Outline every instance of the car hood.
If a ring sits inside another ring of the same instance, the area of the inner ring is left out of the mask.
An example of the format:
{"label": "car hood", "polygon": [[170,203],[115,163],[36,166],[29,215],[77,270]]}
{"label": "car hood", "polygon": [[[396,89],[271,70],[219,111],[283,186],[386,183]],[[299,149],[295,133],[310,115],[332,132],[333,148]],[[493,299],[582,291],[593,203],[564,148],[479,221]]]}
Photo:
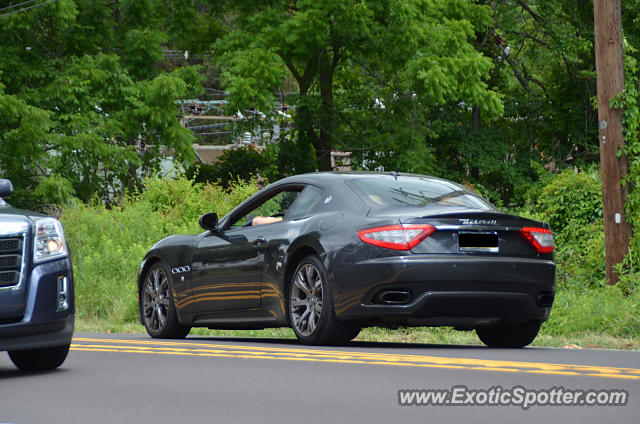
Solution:
{"label": "car hood", "polygon": [[39,218],[45,217],[46,215],[41,214],[31,211],[19,209],[7,205],[0,208],[0,235],[12,235],[25,232],[29,230],[33,223],[33,221]]}
{"label": "car hood", "polygon": [[0,206],[0,217],[5,217],[9,218],[19,216],[21,216],[30,221],[47,216],[43,214],[28,210],[21,209],[15,208],[6,204],[4,206]]}

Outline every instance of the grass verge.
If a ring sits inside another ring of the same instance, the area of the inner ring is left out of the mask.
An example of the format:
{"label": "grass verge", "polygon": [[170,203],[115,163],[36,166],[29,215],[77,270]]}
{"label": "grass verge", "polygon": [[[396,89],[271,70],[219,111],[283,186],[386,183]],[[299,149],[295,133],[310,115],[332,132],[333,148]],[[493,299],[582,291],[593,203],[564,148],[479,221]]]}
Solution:
{"label": "grass verge", "polygon": [[[448,327],[426,328],[401,328],[394,330],[383,328],[374,327],[364,329],[355,340],[365,342],[392,343],[406,343],[436,345],[483,345],[473,331],[460,332]],[[587,332],[569,336],[545,334],[545,327],[531,346],[548,347],[557,347],[571,349],[582,349],[586,348],[635,350],[640,350],[640,337],[617,337],[606,334]],[[293,332],[290,328],[278,328],[259,330],[211,330],[198,328],[192,330],[190,335],[195,335],[213,337],[269,339],[295,339]],[[130,322],[114,325],[104,321],[87,321],[79,320],[76,326],[76,332],[139,333],[145,333],[144,327],[139,322]]]}

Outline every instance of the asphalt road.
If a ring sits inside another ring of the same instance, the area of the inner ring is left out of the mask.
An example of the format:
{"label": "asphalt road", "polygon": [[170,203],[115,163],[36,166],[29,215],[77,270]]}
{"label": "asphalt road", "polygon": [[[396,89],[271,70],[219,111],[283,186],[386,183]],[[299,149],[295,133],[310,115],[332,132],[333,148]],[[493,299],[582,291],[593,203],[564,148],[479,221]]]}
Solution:
{"label": "asphalt road", "polygon": [[[640,421],[640,352],[535,348],[507,350],[470,346],[353,343],[344,347],[307,347],[288,340],[189,337],[184,340],[155,341],[145,335],[78,333],[75,337],[69,357],[59,370],[42,373],[23,373],[16,370],[5,353],[0,353],[0,423],[32,424],[45,423],[312,423],[463,423],[490,422],[631,423]],[[455,386],[465,386],[473,390],[510,390],[517,386],[529,391],[562,387],[566,390],[624,390],[629,394],[625,406],[531,406],[527,410],[518,405],[504,406],[399,406],[400,389],[451,389]]]}

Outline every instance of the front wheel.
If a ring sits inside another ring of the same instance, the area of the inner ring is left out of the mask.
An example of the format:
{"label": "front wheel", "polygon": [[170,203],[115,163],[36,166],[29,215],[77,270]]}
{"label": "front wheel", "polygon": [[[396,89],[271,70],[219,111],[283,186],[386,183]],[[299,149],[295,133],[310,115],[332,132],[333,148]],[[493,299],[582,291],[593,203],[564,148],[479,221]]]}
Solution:
{"label": "front wheel", "polygon": [[530,344],[536,337],[539,331],[541,322],[534,320],[514,325],[502,324],[486,327],[480,327],[475,330],[481,341],[489,347],[506,348],[519,348]]}
{"label": "front wheel", "polygon": [[360,331],[359,327],[340,322],[336,318],[329,284],[325,267],[319,257],[312,255],[304,258],[298,265],[294,273],[290,286],[288,301],[288,309],[291,326],[299,341],[305,344],[318,345],[336,345],[343,344],[356,337]]}
{"label": "front wheel", "polygon": [[59,367],[66,359],[70,346],[68,345],[43,348],[31,349],[25,350],[9,351],[9,356],[12,361],[20,370],[27,371],[39,371],[52,370]]}
{"label": "front wheel", "polygon": [[149,335],[154,338],[184,338],[190,332],[190,327],[179,323],[169,282],[168,273],[165,266],[160,263],[155,263],[147,272],[144,279],[140,295],[140,311],[142,316],[142,320]]}

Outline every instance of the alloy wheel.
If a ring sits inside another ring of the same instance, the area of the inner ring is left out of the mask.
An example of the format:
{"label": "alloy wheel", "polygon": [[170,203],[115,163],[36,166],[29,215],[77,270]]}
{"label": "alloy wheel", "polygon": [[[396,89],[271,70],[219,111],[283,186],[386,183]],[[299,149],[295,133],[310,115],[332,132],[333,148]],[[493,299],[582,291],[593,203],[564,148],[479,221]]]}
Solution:
{"label": "alloy wheel", "polygon": [[169,311],[170,305],[169,282],[166,274],[161,267],[154,267],[147,275],[143,287],[142,298],[143,315],[146,326],[153,331],[160,331],[165,328]]}
{"label": "alloy wheel", "polygon": [[323,283],[321,275],[318,269],[312,264],[307,263],[299,269],[294,279],[292,288],[290,301],[292,324],[295,328],[302,336],[308,336],[314,333],[317,327],[321,316],[323,303]]}

